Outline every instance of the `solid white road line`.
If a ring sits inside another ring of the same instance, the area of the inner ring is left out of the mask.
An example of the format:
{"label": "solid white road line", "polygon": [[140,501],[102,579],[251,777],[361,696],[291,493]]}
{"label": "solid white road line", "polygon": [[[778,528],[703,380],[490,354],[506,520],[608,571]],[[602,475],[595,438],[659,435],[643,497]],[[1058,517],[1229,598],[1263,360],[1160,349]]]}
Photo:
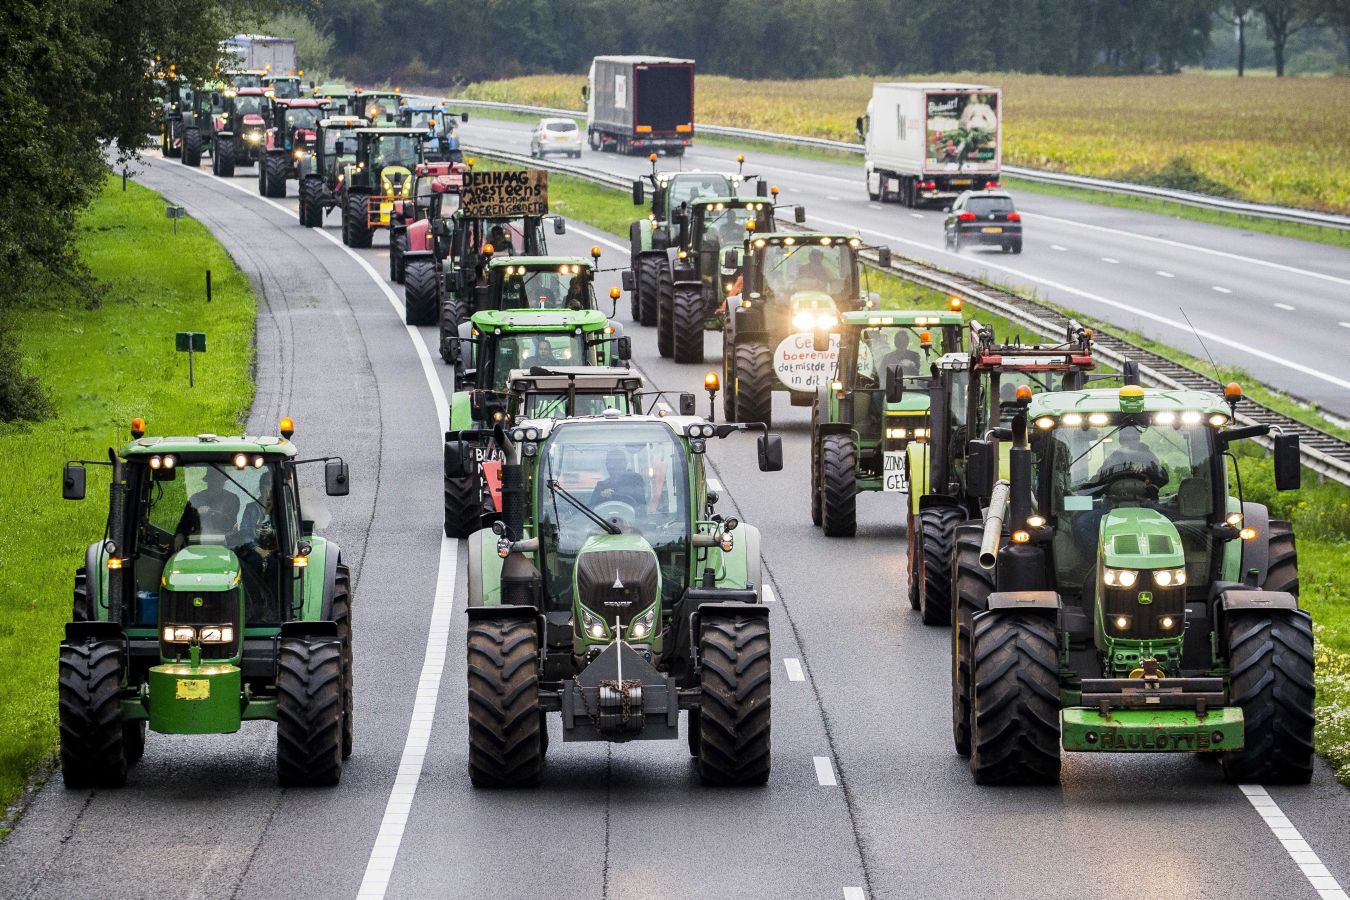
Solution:
{"label": "solid white road line", "polygon": [[1160,277],[1169,278],[1175,278],[1174,274],[1162,270],[1158,270],[1154,273]]}
{"label": "solid white road line", "polygon": [[1119,260],[1113,258],[1107,257],[1101,257],[1102,261],[1109,264],[1119,264]]}
{"label": "solid white road line", "polygon": [[784,664],[789,681],[800,682],[804,681],[804,673],[799,659],[795,658],[784,658]]}
{"label": "solid white road line", "polygon": [[720,480],[713,476],[708,476],[706,480],[708,489],[720,493],[724,490]]}
{"label": "solid white road line", "polygon": [[837,786],[837,781],[831,759],[825,756],[815,756],[813,759],[818,782],[822,786]]}
{"label": "solid white road line", "polygon": [[[457,576],[458,540],[442,537],[434,601],[427,633],[423,665],[419,676],[409,728],[399,766],[357,896],[366,900],[377,900],[386,894],[426,755],[447,651]],[[427,348],[416,326],[405,326],[435,405],[438,425],[449,421],[449,402]],[[405,308],[384,278],[370,263],[323,228],[306,230],[331,242],[351,257],[369,275],[402,320]],[[294,211],[229,179],[219,179],[200,169],[185,167],[235,189],[292,217],[297,216]]]}
{"label": "solid white road line", "polygon": [[766,581],[762,586],[762,597],[764,602],[768,603],[777,601],[776,594],[771,584]]}
{"label": "solid white road line", "polygon": [[1274,306],[1279,309],[1286,311],[1295,311],[1295,307],[1291,305],[1283,303],[1275,303]]}
{"label": "solid white road line", "polygon": [[1322,900],[1350,900],[1335,877],[1331,875],[1317,855],[1299,833],[1264,787],[1257,785],[1239,785],[1240,789],[1314,889],[1318,892]]}
{"label": "solid white road line", "polygon": [[1212,290],[1224,294],[1230,294],[1233,292],[1229,289],[1221,286],[1214,285],[1216,286],[1212,286]]}
{"label": "solid white road line", "polygon": [[1051,247],[1052,250],[1064,252],[1066,248],[1060,245],[1052,244]]}
{"label": "solid white road line", "polygon": [[[1189,323],[1140,309],[1138,305],[1108,298],[1101,295],[1075,288],[1057,281],[1040,277],[981,258],[979,264],[989,269],[1002,271],[1075,296],[1118,309],[1172,328],[1188,335],[1198,334],[1202,339],[1234,349],[1268,362],[1318,379],[1344,389],[1350,389],[1350,381],[1310,367],[1207,330],[1193,329]],[[926,243],[869,229],[859,229],[852,223],[816,218],[820,222],[877,236],[893,243],[906,244],[920,248],[929,253],[940,253],[959,258],[957,253],[936,248]]]}
{"label": "solid white road line", "polygon": [[1342,321],[1337,323],[1344,328],[1350,329],[1350,322]]}
{"label": "solid white road line", "polygon": [[866,895],[862,887],[851,886],[843,888],[843,896],[844,900],[866,900]]}

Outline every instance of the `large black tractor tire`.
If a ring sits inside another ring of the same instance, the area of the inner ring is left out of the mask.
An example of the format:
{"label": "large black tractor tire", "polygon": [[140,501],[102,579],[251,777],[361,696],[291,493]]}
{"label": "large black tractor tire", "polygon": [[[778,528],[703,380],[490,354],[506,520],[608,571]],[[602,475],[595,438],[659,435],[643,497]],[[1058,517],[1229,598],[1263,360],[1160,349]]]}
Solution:
{"label": "large black tractor tire", "polygon": [[76,572],[74,579],[72,620],[77,622],[90,621],[96,619],[94,603],[89,593],[86,567],[80,567]]}
{"label": "large black tractor tire", "polygon": [[[470,315],[468,304],[457,295],[446,292],[442,296],[440,302],[440,314],[438,322],[440,338],[440,351],[443,361],[448,365],[453,365],[451,346],[454,342],[459,340],[459,327]],[[461,346],[462,351],[467,348]]]}
{"label": "large black tractor tire", "polygon": [[451,477],[448,473],[443,477],[444,487],[444,533],[448,538],[466,538],[481,527],[482,515],[482,505],[479,473],[476,471],[468,476]]}
{"label": "large black tractor tire", "polygon": [[952,597],[955,604],[952,621],[952,690],[953,736],[957,754],[967,758],[971,752],[971,714],[972,704],[971,657],[973,616],[986,610],[988,597],[995,590],[994,571],[985,569],[979,562],[982,524],[976,520],[956,527],[954,539],[954,560],[952,572]]}
{"label": "large black tractor tire", "polygon": [[700,678],[701,700],[698,712],[697,768],[704,785],[760,785],[767,782],[770,772],[771,742],[771,685],[770,632],[767,618],[729,615],[712,615],[702,618],[700,637]]}
{"label": "large black tractor tire", "polygon": [[342,759],[351,757],[354,745],[354,684],[353,651],[350,581],[350,572],[347,566],[339,562],[336,569],[331,609],[332,620],[337,624],[338,637],[341,642],[343,679],[342,696]]}
{"label": "large black tractor tire", "polygon": [[287,162],[284,156],[273,154],[267,154],[259,166],[260,185],[264,188],[262,192],[264,196],[274,198],[284,198],[287,194]]}
{"label": "large black tractor tire", "polygon": [[144,752],[148,727],[147,720],[142,719],[133,721],[123,721],[123,741],[124,753],[128,768],[134,765],[142,759]]}
{"label": "large black tractor tire", "polygon": [[403,252],[406,248],[407,240],[406,230],[397,234],[391,231],[389,250],[389,277],[392,282],[400,284],[404,283],[406,268]]}
{"label": "large black tractor tire", "polygon": [[283,638],[278,649],[277,686],[277,763],[279,780],[283,786],[332,786],[340,781],[343,765],[343,710],[344,696],[343,651],[341,640],[332,638]]}
{"label": "large black tractor tire", "polygon": [[433,264],[429,261],[417,260],[408,265],[405,271],[404,289],[405,293],[405,322],[409,325],[419,326],[436,324],[438,319],[438,278]]}
{"label": "large black tractor tire", "polygon": [[183,146],[180,161],[185,165],[199,168],[201,160],[201,138],[199,130],[195,128],[189,128],[184,131]]}
{"label": "large black tractor tire", "polygon": [[235,169],[235,162],[234,145],[232,140],[216,141],[213,148],[213,171],[217,176],[225,178],[233,177]]}
{"label": "large black tractor tire", "polygon": [[1299,594],[1299,580],[1296,544],[1291,522],[1271,519],[1268,523],[1268,565],[1267,574],[1262,585],[1262,590],[1287,592],[1297,597]]}
{"label": "large black tractor tire", "polygon": [[1222,754],[1222,766],[1226,780],[1235,783],[1270,784],[1306,784],[1312,778],[1314,743],[1314,671],[1313,640],[1310,615],[1300,610],[1253,611],[1228,612],[1226,628],[1230,671],[1229,703],[1244,712],[1244,749]]}
{"label": "large black tractor tire", "polygon": [[657,312],[657,347],[659,355],[663,358],[672,358],[674,350],[674,287],[667,291],[663,290],[659,298]]}
{"label": "large black tractor tire", "polygon": [[955,528],[965,517],[965,511],[952,507],[935,507],[919,511],[919,532],[916,536],[920,558],[910,563],[911,572],[917,571],[920,579],[920,609],[922,620],[926,625],[950,627],[952,619],[952,575]]}
{"label": "large black tractor tire", "polygon": [[322,204],[323,186],[321,179],[314,177],[306,177],[301,180],[299,187],[299,201],[298,205],[300,225],[304,227],[321,227],[323,223],[323,208]]}
{"label": "large black tractor tire", "polygon": [[810,475],[810,509],[813,526],[819,527],[822,523],[822,506],[820,492],[820,443],[818,434],[819,422],[819,404],[813,404],[811,428],[811,450],[809,463]]}
{"label": "large black tractor tire", "polygon": [[64,642],[60,645],[58,671],[60,757],[66,788],[122,787],[125,783],[128,765],[125,742],[127,722],[123,719],[120,695],[123,677],[123,642],[116,640],[88,640],[78,643]]}
{"label": "large black tractor tire", "polygon": [[638,257],[637,270],[638,322],[642,325],[651,327],[657,324],[658,309],[663,283],[670,279],[665,258],[653,255],[646,255]]}
{"label": "large black tractor tire", "polygon": [[672,342],[673,358],[676,363],[688,363],[701,364],[704,360],[704,309],[702,293],[698,287],[681,286],[674,289],[672,307]]}
{"label": "large black tractor tire", "polygon": [[1058,783],[1060,768],[1060,697],[1058,673],[1058,647],[1054,618],[1036,614],[1001,613],[984,615],[975,620],[972,638],[972,669],[973,699],[970,767],[976,783],[986,785]]}
{"label": "large black tractor tire", "polygon": [[823,437],[820,443],[819,477],[821,500],[821,524],[825,535],[831,537],[850,537],[856,535],[856,448],[851,434],[831,434]]}
{"label": "large black tractor tire", "polygon": [[767,345],[756,343],[737,344],[734,349],[734,368],[735,414],[732,420],[738,422],[762,422],[767,428],[772,426],[772,390],[774,378],[772,364],[772,352]]}
{"label": "large black tractor tire", "polygon": [[346,245],[353,248],[369,248],[372,243],[372,231],[368,222],[368,208],[369,198],[363,194],[353,194],[347,198],[343,219],[343,240]]}
{"label": "large black tractor tire", "polygon": [[538,687],[538,636],[533,619],[472,620],[468,626],[467,655],[469,774],[474,786],[495,788],[537,785],[543,771],[544,749]]}

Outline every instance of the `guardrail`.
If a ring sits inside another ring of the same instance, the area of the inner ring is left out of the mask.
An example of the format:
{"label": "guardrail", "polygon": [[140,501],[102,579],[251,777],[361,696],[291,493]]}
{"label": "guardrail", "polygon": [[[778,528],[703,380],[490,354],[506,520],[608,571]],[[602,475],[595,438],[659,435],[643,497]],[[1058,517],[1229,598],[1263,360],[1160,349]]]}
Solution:
{"label": "guardrail", "polygon": [[[1350,216],[1236,200],[1192,192],[1022,167],[1004,165],[1001,172],[1009,176],[1029,181],[1173,202],[1195,207],[1265,219],[1294,222],[1350,231]],[[861,144],[807,136],[799,136],[697,122],[695,131],[719,137],[779,143],[795,146],[859,155],[865,151]],[[449,98],[449,102],[459,106],[474,107],[533,115],[577,117],[585,111],[486,101]]]}
{"label": "guardrail", "polygon": [[[955,272],[944,270],[919,260],[894,254],[888,273],[960,298],[967,304],[997,314],[1041,336],[1062,341],[1069,318],[1052,307]],[[1246,398],[1234,418],[1241,425],[1266,424],[1300,436],[1301,461],[1310,470],[1350,487],[1350,442]],[[1152,351],[1137,346],[1100,328],[1094,338],[1094,355],[1120,371],[1127,359],[1140,363],[1141,380],[1152,387],[1200,390],[1222,394],[1222,385],[1206,375]],[[552,160],[537,160],[523,154],[465,145],[465,152],[528,167],[547,169],[626,192],[632,182],[627,178],[576,164]],[[875,254],[865,253],[862,260],[869,268],[880,269]],[[1257,442],[1268,449],[1273,445],[1269,438],[1257,438]]]}

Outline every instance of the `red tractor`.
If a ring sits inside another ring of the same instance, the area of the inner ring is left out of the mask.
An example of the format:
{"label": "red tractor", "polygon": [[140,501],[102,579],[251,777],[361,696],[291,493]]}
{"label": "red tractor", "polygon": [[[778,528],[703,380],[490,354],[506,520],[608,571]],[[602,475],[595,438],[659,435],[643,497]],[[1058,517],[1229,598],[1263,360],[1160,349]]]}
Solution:
{"label": "red tractor", "polygon": [[286,197],[286,180],[298,178],[301,165],[314,150],[319,122],[325,118],[327,101],[322,99],[305,99],[273,98],[267,110],[268,127],[265,136],[264,158],[259,168],[259,194],[268,197]]}
{"label": "red tractor", "polygon": [[[407,258],[431,258],[432,242],[429,227],[431,220],[452,213],[463,182],[463,174],[469,167],[462,163],[444,161],[423,163],[417,166],[414,172],[414,182],[410,199],[395,202],[390,217],[390,279],[397,283],[404,283]],[[447,203],[447,194],[452,199]]]}
{"label": "red tractor", "polygon": [[265,117],[269,100],[261,87],[250,88],[226,89],[221,99],[221,107],[214,115],[212,143],[212,173],[221,177],[232,177],[236,166],[261,163],[264,147]]}

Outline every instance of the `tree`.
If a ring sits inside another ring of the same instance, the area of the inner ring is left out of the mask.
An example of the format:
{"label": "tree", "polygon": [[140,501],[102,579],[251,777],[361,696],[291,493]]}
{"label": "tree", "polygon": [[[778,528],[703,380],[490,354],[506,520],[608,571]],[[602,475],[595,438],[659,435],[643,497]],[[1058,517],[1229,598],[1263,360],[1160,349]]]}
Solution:
{"label": "tree", "polygon": [[1252,0],[1237,0],[1237,2],[1230,2],[1224,5],[1224,14],[1225,20],[1233,24],[1237,30],[1237,77],[1243,77],[1245,73],[1246,47],[1246,28],[1252,12]]}
{"label": "tree", "polygon": [[1301,30],[1321,23],[1320,8],[1318,0],[1264,0],[1257,7],[1263,18],[1267,34],[1271,40],[1277,77],[1283,77],[1285,70],[1285,50],[1289,37]]}

